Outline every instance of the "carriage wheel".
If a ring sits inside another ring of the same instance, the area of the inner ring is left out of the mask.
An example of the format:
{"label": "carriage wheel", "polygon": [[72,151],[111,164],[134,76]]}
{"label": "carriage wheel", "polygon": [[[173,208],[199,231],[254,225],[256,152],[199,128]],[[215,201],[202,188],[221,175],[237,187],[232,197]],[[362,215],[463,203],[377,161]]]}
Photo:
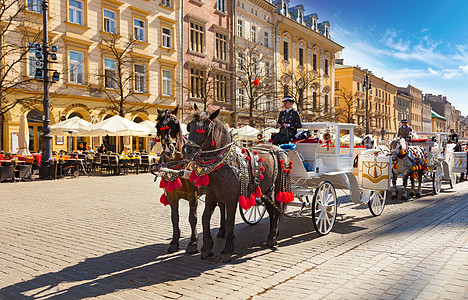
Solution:
{"label": "carriage wheel", "polygon": [[324,235],[328,234],[331,230],[335,222],[337,211],[337,198],[335,190],[332,184],[328,181],[324,181],[316,188],[313,199],[312,204],[312,218],[314,227],[316,231],[319,235]]}
{"label": "carriage wheel", "polygon": [[451,177],[449,182],[451,190],[452,189],[453,189],[456,183],[457,176],[456,173],[451,173]]}
{"label": "carriage wheel", "polygon": [[373,216],[379,216],[382,212],[384,210],[386,198],[386,191],[372,191],[369,199],[368,204],[370,211]]}
{"label": "carriage wheel", "polygon": [[433,171],[432,179],[433,183],[433,191],[435,195],[439,194],[441,190],[442,181],[443,177],[442,170],[440,166],[441,165],[437,165]]}
{"label": "carriage wheel", "polygon": [[262,219],[266,211],[266,207],[263,201],[257,199],[255,205],[250,208],[246,210],[242,209],[239,204],[239,206],[240,214],[245,223],[249,224],[250,225],[254,225],[260,222]]}

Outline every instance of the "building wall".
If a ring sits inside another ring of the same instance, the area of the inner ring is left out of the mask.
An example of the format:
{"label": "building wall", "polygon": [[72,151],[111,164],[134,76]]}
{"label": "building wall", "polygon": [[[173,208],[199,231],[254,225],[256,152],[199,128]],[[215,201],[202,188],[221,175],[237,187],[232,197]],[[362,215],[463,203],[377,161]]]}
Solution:
{"label": "building wall", "polygon": [[431,132],[432,130],[432,121],[431,106],[427,103],[424,101],[423,100],[422,107],[422,131],[425,132]]}

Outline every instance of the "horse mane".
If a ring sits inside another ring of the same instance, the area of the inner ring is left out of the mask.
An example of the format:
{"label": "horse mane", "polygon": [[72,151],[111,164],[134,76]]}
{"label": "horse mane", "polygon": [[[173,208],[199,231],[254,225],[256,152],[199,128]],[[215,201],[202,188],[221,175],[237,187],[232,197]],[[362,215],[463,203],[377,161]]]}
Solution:
{"label": "horse mane", "polygon": [[232,137],[222,122],[217,118],[216,117],[213,121],[209,119],[210,115],[210,113],[206,111],[200,111],[198,110],[193,113],[193,119],[199,121],[206,121],[208,120],[214,124],[212,133],[212,137],[218,147],[221,147],[226,145],[232,142]]}

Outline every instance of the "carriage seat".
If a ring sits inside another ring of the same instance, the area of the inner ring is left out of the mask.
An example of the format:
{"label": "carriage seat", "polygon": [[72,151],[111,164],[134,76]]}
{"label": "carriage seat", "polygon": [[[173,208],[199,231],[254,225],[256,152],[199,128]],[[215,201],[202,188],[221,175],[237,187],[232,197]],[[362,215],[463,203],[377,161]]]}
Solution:
{"label": "carriage seat", "polygon": [[419,143],[428,142],[428,139],[412,139],[412,142],[415,143]]}
{"label": "carriage seat", "polygon": [[322,144],[326,142],[316,137],[315,138],[311,137],[310,138],[302,139],[293,139],[293,141],[291,141],[295,144],[298,143],[320,143]]}

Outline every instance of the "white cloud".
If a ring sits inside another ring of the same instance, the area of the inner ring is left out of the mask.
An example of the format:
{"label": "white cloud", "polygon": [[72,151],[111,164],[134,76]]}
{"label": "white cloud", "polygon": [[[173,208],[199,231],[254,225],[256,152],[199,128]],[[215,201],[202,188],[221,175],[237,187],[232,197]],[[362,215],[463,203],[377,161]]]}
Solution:
{"label": "white cloud", "polygon": [[463,73],[468,74],[468,65],[464,65],[466,66],[459,66],[460,69]]}

